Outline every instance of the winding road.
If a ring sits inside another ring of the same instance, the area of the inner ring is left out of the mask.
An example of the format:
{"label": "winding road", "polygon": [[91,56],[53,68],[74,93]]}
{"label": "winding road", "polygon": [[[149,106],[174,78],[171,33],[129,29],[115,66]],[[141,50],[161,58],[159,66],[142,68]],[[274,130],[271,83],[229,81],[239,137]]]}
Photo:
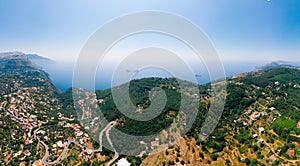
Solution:
{"label": "winding road", "polygon": [[265,139],[264,140],[264,144],[268,147],[269,147],[270,150],[275,156],[276,157],[282,160],[290,163],[297,164],[299,161],[300,163],[300,159],[296,160],[289,160],[284,157],[278,155],[275,151],[275,150],[271,145],[267,143]]}
{"label": "winding road", "polygon": [[84,146],[80,144],[76,141],[75,140],[69,141],[67,143],[63,151],[57,159],[51,162],[48,162],[47,160],[49,156],[49,153],[50,149],[48,145],[38,137],[36,136],[36,132],[41,129],[39,128],[34,131],[34,137],[38,139],[45,148],[45,154],[42,160],[43,164],[46,165],[52,165],[57,163],[60,162],[63,157],[68,153],[70,144],[72,144],[72,143],[82,148],[84,148],[93,152],[93,153],[100,152],[102,151],[103,147],[102,142],[103,142],[102,140],[104,132],[105,132],[108,141],[114,150],[115,156],[105,165],[110,166],[119,156],[119,154],[113,146],[112,142],[109,136],[109,131],[113,128],[116,123],[117,122],[113,121],[109,123],[108,123],[106,127],[100,132],[99,137],[99,141],[100,147],[97,149],[91,149]]}
{"label": "winding road", "polygon": [[112,142],[109,136],[109,131],[110,131],[112,127],[111,127],[107,129],[106,132],[106,136],[109,143],[114,150],[115,156],[114,155],[113,159],[110,160],[107,164],[107,166],[110,166],[117,158],[118,160],[119,154],[113,146]]}

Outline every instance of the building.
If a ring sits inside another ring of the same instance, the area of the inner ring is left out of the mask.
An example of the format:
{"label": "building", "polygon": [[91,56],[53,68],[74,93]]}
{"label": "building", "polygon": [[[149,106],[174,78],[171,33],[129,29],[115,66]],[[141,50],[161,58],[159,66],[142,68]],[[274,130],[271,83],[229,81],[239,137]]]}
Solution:
{"label": "building", "polygon": [[116,164],[118,166],[130,166],[131,165],[127,160],[126,158],[123,158],[119,160]]}
{"label": "building", "polygon": [[159,146],[159,141],[152,141],[151,144],[152,147],[156,147]]}
{"label": "building", "polygon": [[259,133],[263,133],[265,131],[264,127],[259,127],[258,131],[259,129]]}
{"label": "building", "polygon": [[287,150],[286,154],[291,158],[295,156],[295,150],[288,149],[290,150]]}
{"label": "building", "polygon": [[75,132],[76,136],[77,137],[81,137],[84,133],[80,131],[76,131],[78,132]]}
{"label": "building", "polygon": [[263,139],[259,139],[258,142],[258,144],[263,144],[264,142],[264,140]]}
{"label": "building", "polygon": [[271,162],[275,162],[277,159],[275,155],[273,153],[273,155],[269,157],[269,159]]}
{"label": "building", "polygon": [[24,153],[25,156],[30,156],[31,154],[32,153],[28,150],[27,149]]}
{"label": "building", "polygon": [[33,165],[34,166],[44,166],[41,160],[38,160],[34,162]]}
{"label": "building", "polygon": [[63,144],[61,140],[56,143],[57,147],[62,148],[66,147],[65,146],[64,142]]}
{"label": "building", "polygon": [[255,120],[260,117],[261,113],[260,115],[260,112],[254,111],[256,112],[252,113],[251,117],[250,115],[251,120]]}
{"label": "building", "polygon": [[300,120],[297,125],[297,128],[300,129]]}
{"label": "building", "polygon": [[268,109],[271,111],[273,111],[277,108],[272,107]]}
{"label": "building", "polygon": [[274,120],[272,116],[270,116],[267,120],[268,123],[272,123]]}

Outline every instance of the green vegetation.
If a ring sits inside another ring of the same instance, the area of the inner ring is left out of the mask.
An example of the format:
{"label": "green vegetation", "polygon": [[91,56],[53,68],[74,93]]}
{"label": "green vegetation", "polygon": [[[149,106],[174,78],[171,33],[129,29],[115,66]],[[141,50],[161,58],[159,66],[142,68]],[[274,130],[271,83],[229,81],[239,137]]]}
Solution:
{"label": "green vegetation", "polygon": [[290,133],[296,129],[297,122],[294,120],[286,118],[280,118],[276,120],[272,125],[273,130],[283,138],[284,138],[288,137]]}
{"label": "green vegetation", "polygon": [[[196,97],[199,105],[196,119],[184,140],[189,142],[185,151],[178,147],[171,147],[161,153],[167,158],[158,165],[190,164],[193,160],[183,160],[184,152],[189,151],[199,157],[201,162],[212,163],[222,160],[228,165],[232,165],[234,161],[249,165],[267,165],[287,163],[291,160],[299,160],[300,144],[300,129],[295,128],[300,119],[300,70],[291,68],[277,68],[269,70],[250,73],[243,76],[228,80],[227,89],[227,98],[222,116],[216,128],[206,140],[200,137],[202,127],[210,106],[211,96],[211,90],[209,84],[199,86],[200,95]],[[0,143],[1,148],[0,161],[8,165],[19,165],[22,161],[29,165],[42,157],[43,149],[36,149],[38,142],[32,135],[32,131],[42,125],[48,136],[47,143],[51,146],[61,140],[65,143],[69,139],[76,139],[75,130],[83,130],[79,121],[73,118],[77,118],[72,96],[72,88],[61,94],[52,84],[47,73],[36,68],[28,61],[17,56],[12,60],[0,59],[0,103],[1,107],[0,122],[0,139],[4,141]],[[104,117],[109,121],[118,121],[116,128],[127,134],[140,136],[151,135],[159,132],[169,127],[179,113],[181,97],[194,97],[194,92],[181,94],[182,90],[175,78],[144,78],[113,88],[119,88],[129,84],[129,97],[135,108],[131,113],[138,114],[150,107],[158,93],[154,89],[158,87],[164,91],[167,99],[166,105],[160,114],[152,120],[144,122],[132,119],[122,114],[116,106],[111,94],[112,89],[96,91],[97,102]],[[103,164],[113,158],[113,153],[106,148],[100,154],[107,157],[101,161],[98,160],[95,154],[91,155],[89,159],[79,159],[79,155],[83,149],[75,146],[70,146],[75,152],[70,152],[69,156],[63,159],[63,164],[79,162],[80,165],[96,165]],[[145,154],[143,157],[124,156],[134,165],[139,165],[148,158]],[[150,151],[152,147],[148,145],[143,148],[137,149],[137,153],[141,151]],[[94,140],[87,140],[91,146],[100,147]],[[122,141],[112,132],[110,137],[115,141]],[[131,107],[123,101],[121,105],[125,109]],[[182,81],[188,88],[195,84]],[[153,145],[163,143],[159,138]],[[50,158],[55,159],[55,153],[51,152]],[[270,161],[271,154],[275,156],[276,160]],[[24,151],[33,153],[26,157]],[[66,123],[74,128],[65,128]],[[20,154],[13,157],[19,150]],[[136,145],[130,145],[133,150]],[[192,109],[186,106],[186,110]],[[157,104],[162,104],[159,100]],[[179,116],[184,118],[184,114]],[[155,91],[150,93],[151,89]]]}
{"label": "green vegetation", "polygon": [[[195,121],[187,135],[190,138],[195,138],[198,146],[199,144],[204,152],[199,153],[202,159],[207,155],[214,161],[218,158],[227,146],[232,148],[236,147],[240,154],[248,154],[249,150],[258,156],[252,159],[246,159],[245,163],[255,165],[263,163],[267,165],[263,154],[263,150],[268,147],[263,144],[258,144],[258,138],[253,138],[253,134],[257,133],[258,127],[249,126],[237,121],[241,119],[249,119],[250,115],[244,114],[247,109],[252,109],[259,112],[266,111],[267,115],[259,117],[257,120],[266,124],[269,116],[277,117],[277,120],[273,122],[271,126],[265,125],[265,129],[269,128],[274,130],[279,137],[266,132],[266,141],[273,144],[275,140],[284,140],[286,144],[296,141],[300,139],[289,134],[299,134],[299,129],[295,128],[297,122],[300,121],[299,112],[300,89],[294,86],[300,85],[299,76],[300,71],[296,69],[278,68],[270,70],[256,73],[250,73],[244,77],[237,78],[228,80],[226,104],[221,118],[215,131],[205,140],[200,140],[199,135],[210,104],[207,99],[210,95],[209,88],[209,84],[199,86],[200,96],[199,111]],[[129,94],[132,102],[136,107],[148,108],[151,103],[149,99],[149,91],[155,87],[161,87],[165,92],[168,98],[167,104],[163,112],[157,117],[150,121],[144,122],[137,121],[124,116],[116,107],[111,95],[111,89],[96,91],[98,100],[102,99],[104,102],[99,104],[101,110],[108,121],[115,120],[119,121],[117,128],[125,133],[135,135],[147,135],[159,132],[171,124],[173,120],[168,114],[170,110],[175,112],[173,116],[177,115],[179,107],[178,101],[180,101],[180,91],[178,88],[178,84],[175,79],[145,78],[147,79],[135,80],[130,82]],[[64,105],[67,106],[73,101],[68,100],[71,90],[62,95],[67,104]],[[276,112],[269,111],[269,107],[276,107]],[[170,156],[169,151],[165,151],[165,156]],[[169,164],[177,161],[176,160],[169,160]],[[230,161],[226,160],[227,164]]]}
{"label": "green vegetation", "polygon": [[[161,86],[159,85],[164,85],[163,89],[165,92],[168,100],[164,109],[162,113],[157,117],[149,121],[144,122],[131,119],[125,116],[117,109],[115,104],[112,98],[110,91],[97,91],[96,93],[98,99],[104,99],[105,103],[100,105],[100,109],[108,121],[122,119],[122,123],[117,128],[124,132],[128,134],[135,135],[149,135],[157,133],[166,128],[173,122],[173,118],[169,118],[168,111],[174,111],[174,118],[178,112],[180,107],[181,95],[177,90],[169,87],[177,86],[176,80],[171,79],[149,78],[145,79],[130,81],[129,92],[130,98],[132,102],[136,107],[140,106],[144,109],[148,108],[151,104],[149,97],[149,92],[153,88]],[[126,110],[126,103],[123,104]],[[136,109],[131,111],[136,112]]]}

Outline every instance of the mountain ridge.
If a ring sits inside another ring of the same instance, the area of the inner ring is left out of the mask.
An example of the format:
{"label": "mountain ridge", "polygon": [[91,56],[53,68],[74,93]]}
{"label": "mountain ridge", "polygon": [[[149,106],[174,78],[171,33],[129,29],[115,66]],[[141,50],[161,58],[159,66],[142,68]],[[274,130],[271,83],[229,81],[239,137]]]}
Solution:
{"label": "mountain ridge", "polygon": [[294,64],[294,65],[290,62],[285,61],[281,60],[277,60],[279,61],[274,61],[257,68],[256,70],[261,71],[263,71],[273,69],[282,67],[289,68],[299,68],[299,66]]}
{"label": "mountain ridge", "polygon": [[22,52],[17,51],[14,51],[10,52],[4,52],[0,53],[0,58],[3,59],[7,59],[19,56],[20,57],[21,57],[25,58],[29,60],[37,66],[39,67],[43,67],[43,66],[51,64],[55,64],[56,62],[54,60],[41,56],[37,54],[26,54]]}
{"label": "mountain ridge", "polygon": [[[216,129],[207,139],[203,140],[199,137],[204,120],[209,109],[212,91],[209,84],[199,85],[199,110],[194,124],[181,143],[176,144],[157,154],[136,157],[124,156],[132,163],[138,163],[144,166],[148,163],[162,165],[167,164],[172,165],[186,163],[190,164],[217,165],[219,163],[235,165],[255,165],[262,164],[266,165],[280,163],[288,163],[292,164],[300,160],[299,138],[300,132],[296,127],[296,123],[300,120],[299,108],[300,92],[300,72],[299,68],[279,67],[268,70],[246,73],[242,77],[228,78],[227,83],[227,98],[224,111]],[[4,118],[11,118],[14,122],[6,121],[7,124],[17,124],[27,129],[31,123],[38,121],[44,129],[49,125],[47,132],[51,133],[49,140],[45,141],[51,147],[67,140],[91,139],[87,144],[96,144],[92,136],[86,137],[86,131],[80,122],[71,117],[78,117],[74,107],[71,89],[65,93],[57,93],[46,73],[32,65],[26,56],[20,55],[10,55],[0,59],[3,67],[0,71],[1,77],[0,86],[1,90],[0,103],[1,109],[0,123],[4,122]],[[107,120],[117,120],[115,128],[131,135],[143,135],[152,134],[162,130],[165,134],[156,139],[150,140],[151,144],[142,145],[147,154],[164,142],[159,140],[171,140],[171,134],[163,130],[171,123],[179,108],[181,90],[175,78],[144,78],[131,81],[129,91],[131,101],[138,109],[137,113],[141,112],[152,103],[148,92],[154,87],[160,87],[164,89],[168,98],[168,102],[161,115],[148,123],[136,121],[125,117],[119,112],[114,103],[110,89],[96,91],[96,96],[88,90],[85,94],[90,96],[93,105],[98,105]],[[13,148],[1,144],[1,149],[10,150],[23,150],[21,145],[26,144],[26,139],[19,137],[19,143],[9,138],[9,142],[13,144]],[[0,126],[1,132],[8,135],[0,135],[2,140],[16,132],[24,133],[19,129],[9,130]],[[88,161],[95,163],[103,162],[103,160],[96,158],[81,159],[76,162],[84,163]],[[116,146],[120,139],[112,129],[110,136]],[[71,138],[56,136],[56,127],[60,131],[69,134]],[[62,163],[74,163],[75,159],[67,157],[62,159]],[[26,149],[35,152],[35,147],[40,143],[36,141]],[[15,163],[22,158],[17,156],[15,160],[8,160],[9,164]],[[27,165],[33,160],[37,161],[42,157],[32,156]],[[54,156],[59,154],[59,149],[55,149],[50,151]],[[37,118],[27,119],[25,111]],[[71,131],[63,126],[73,126],[77,131]],[[104,156],[112,156],[113,152],[107,151]],[[0,155],[0,160],[5,160],[5,153]],[[56,157],[49,157],[48,161],[54,161]],[[294,155],[287,155],[288,152],[295,152]],[[79,153],[71,153],[79,158]],[[25,134],[32,131],[29,127]],[[82,151],[75,146],[76,151]],[[29,136],[28,140],[35,140]],[[81,154],[88,157],[88,153]],[[76,134],[82,137],[76,138]],[[39,153],[44,152],[40,148]],[[278,146],[279,142],[283,146]]]}

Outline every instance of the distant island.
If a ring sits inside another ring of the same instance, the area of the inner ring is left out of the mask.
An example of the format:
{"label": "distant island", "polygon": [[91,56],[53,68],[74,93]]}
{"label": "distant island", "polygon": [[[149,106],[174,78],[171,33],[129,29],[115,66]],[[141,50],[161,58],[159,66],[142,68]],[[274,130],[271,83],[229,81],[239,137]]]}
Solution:
{"label": "distant island", "polygon": [[[273,63],[255,71],[228,78],[227,82],[226,103],[221,119],[213,133],[206,139],[201,139],[201,127],[207,115],[212,93],[210,84],[198,85],[200,94],[183,94],[184,96],[196,99],[199,104],[199,110],[195,121],[185,137],[175,144],[157,153],[152,153],[175,136],[177,130],[165,130],[179,113],[182,88],[181,90],[175,78],[142,78],[126,83],[130,85],[130,98],[136,109],[131,113],[140,114],[151,105],[149,91],[155,87],[163,89],[168,99],[165,107],[160,115],[150,121],[142,122],[131,119],[123,115],[116,106],[112,97],[111,89],[97,90],[96,92],[84,91],[83,98],[90,99],[92,107],[87,110],[75,111],[74,105],[82,109],[83,102],[74,103],[72,92],[81,89],[71,88],[62,93],[52,82],[48,74],[33,62],[41,61],[52,61],[36,55],[17,53],[0,54],[0,137],[1,141],[0,146],[1,151],[0,156],[1,163],[5,165],[40,165],[44,164],[65,165],[97,165],[117,163],[124,163],[134,165],[184,165],[279,165],[283,164],[298,165],[300,161],[300,68],[279,63]],[[114,129],[136,136],[150,135],[159,132],[163,134],[150,140],[145,140],[135,144],[130,144],[137,155],[133,156],[122,155],[122,148],[114,146],[123,140]],[[102,116],[93,118],[85,124],[82,120],[82,116],[87,117],[95,108],[100,108]],[[185,82],[187,86],[195,83]],[[90,136],[91,131],[96,134]]]}

